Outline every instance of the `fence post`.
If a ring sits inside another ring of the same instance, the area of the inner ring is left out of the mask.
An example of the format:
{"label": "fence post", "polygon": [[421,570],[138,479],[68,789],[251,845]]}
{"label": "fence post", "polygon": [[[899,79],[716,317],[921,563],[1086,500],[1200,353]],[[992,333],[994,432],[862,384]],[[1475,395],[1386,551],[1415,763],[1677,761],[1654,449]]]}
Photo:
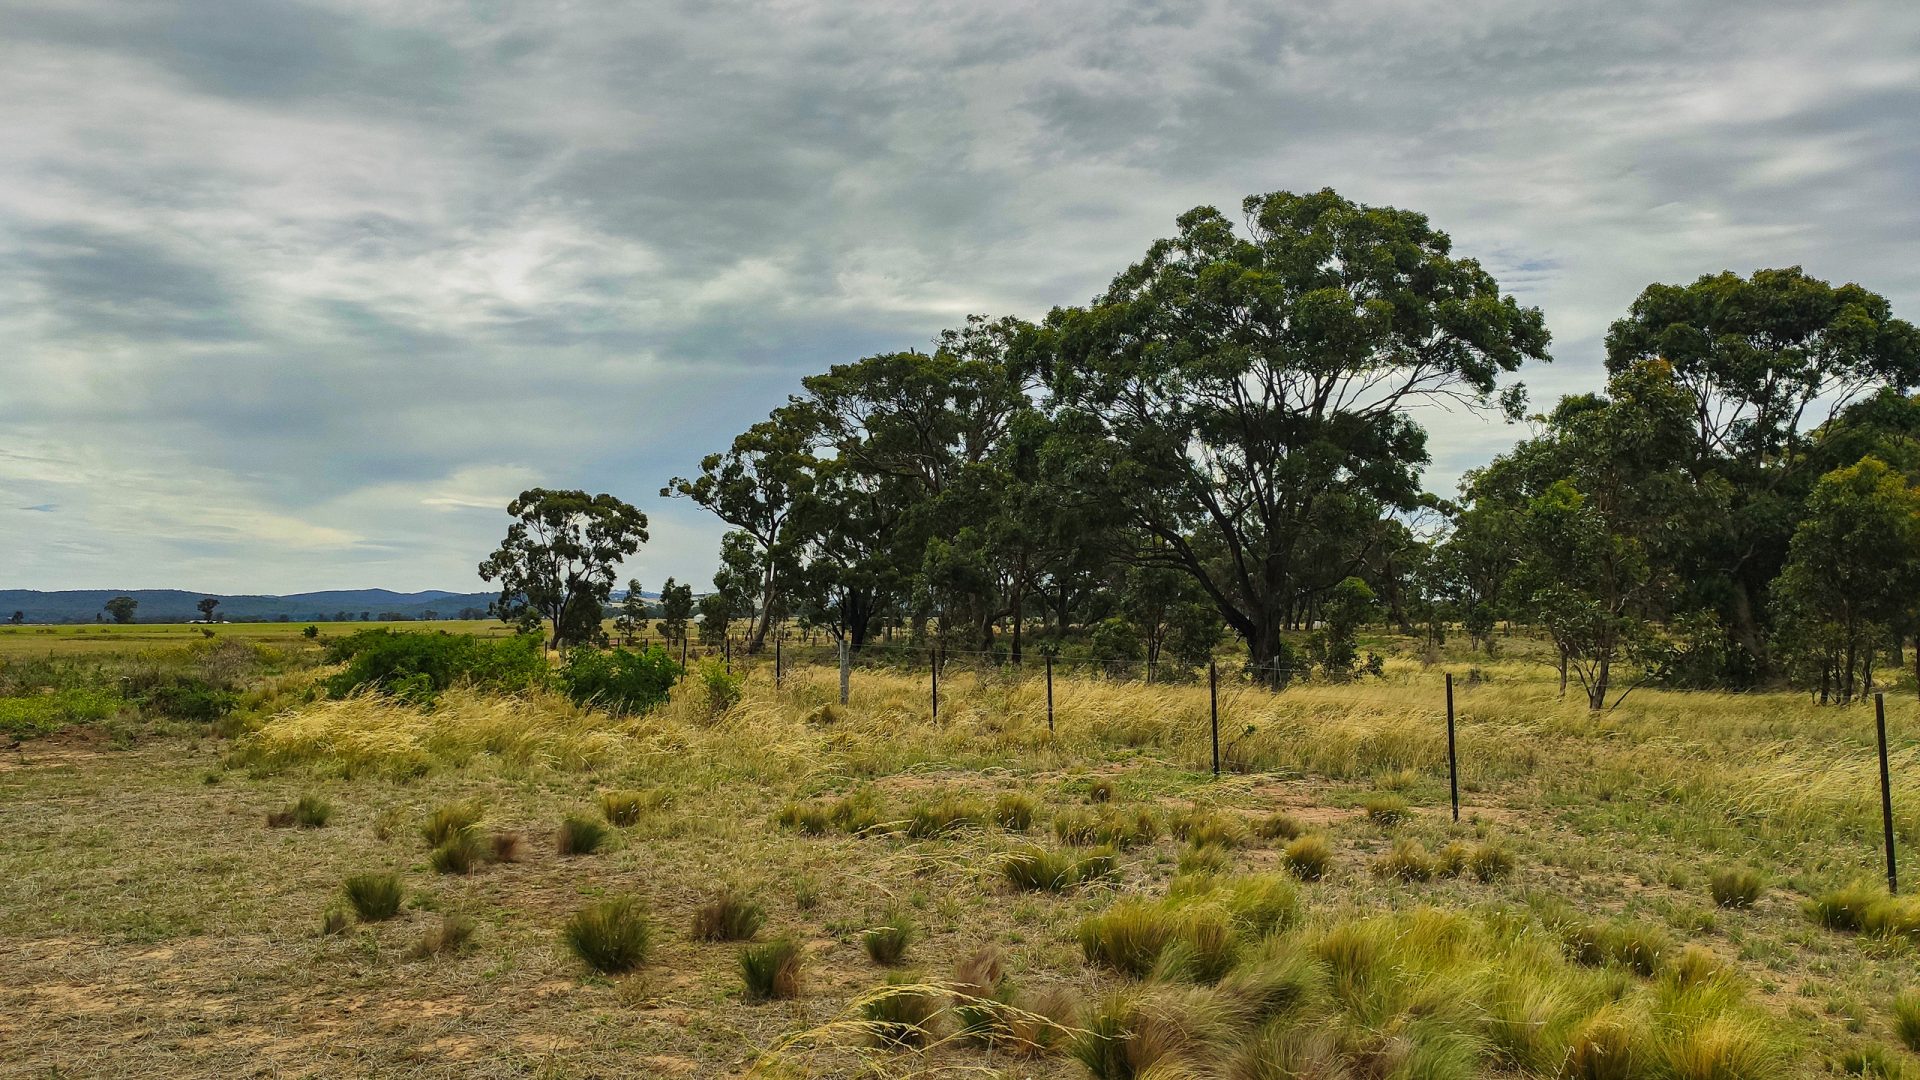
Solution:
{"label": "fence post", "polygon": [[1217,693],[1217,664],[1210,660],[1208,669],[1211,725],[1212,773],[1217,778],[1220,772],[1219,731]]}
{"label": "fence post", "polygon": [[840,678],[840,702],[843,706],[848,704],[850,677],[850,659],[846,640],[843,636],[839,642]]}
{"label": "fence post", "polygon": [[938,692],[938,678],[939,666],[938,651],[930,652],[931,692],[931,706],[932,720],[937,722],[939,701]]}
{"label": "fence post", "polygon": [[1447,745],[1453,822],[1458,823],[1460,819],[1459,806],[1459,791],[1457,775],[1457,762],[1455,732],[1455,712],[1453,678],[1451,672],[1445,675],[1446,695]]}
{"label": "fence post", "polygon": [[1052,656],[1049,652],[1045,657],[1045,668],[1047,719],[1050,734],[1054,732],[1053,674]]}
{"label": "fence post", "polygon": [[775,659],[775,676],[776,690],[780,689],[782,673],[781,658],[781,639],[776,636]]}
{"label": "fence post", "polygon": [[724,653],[725,672],[730,675],[731,671],[731,637],[730,633],[725,636]]}
{"label": "fence post", "polygon": [[688,643],[684,632],[680,640],[681,648],[681,664],[683,669],[686,667],[688,658]]}
{"label": "fence post", "polygon": [[1875,698],[1883,820],[1883,836],[1885,847],[1888,885],[1890,894],[1897,893],[1897,876],[1885,716],[1883,693],[1876,693]]}

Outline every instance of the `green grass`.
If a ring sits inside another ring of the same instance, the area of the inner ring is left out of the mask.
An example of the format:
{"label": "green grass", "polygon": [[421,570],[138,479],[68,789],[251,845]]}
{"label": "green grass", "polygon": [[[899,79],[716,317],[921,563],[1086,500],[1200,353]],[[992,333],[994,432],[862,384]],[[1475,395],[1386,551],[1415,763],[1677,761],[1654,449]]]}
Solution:
{"label": "green grass", "polygon": [[372,872],[349,876],[343,883],[344,896],[360,920],[370,922],[386,921],[397,915],[403,898],[403,889],[399,875],[389,872]]}
{"label": "green grass", "polygon": [[782,936],[763,943],[744,947],[740,954],[740,970],[748,999],[758,1001],[793,999],[799,995],[804,950],[791,936]]}
{"label": "green grass", "polygon": [[886,913],[880,921],[862,931],[860,938],[863,949],[873,962],[885,966],[894,966],[903,962],[910,947],[920,934],[911,916],[903,909],[895,908]]}
{"label": "green grass", "polygon": [[574,913],[563,926],[562,938],[565,945],[588,969],[603,974],[622,974],[645,964],[651,953],[653,944],[652,922],[643,903],[634,897],[621,896],[594,903]]}
{"label": "green grass", "polygon": [[598,851],[608,837],[607,827],[600,820],[580,814],[569,814],[563,817],[557,834],[556,847],[561,856],[584,856]]}

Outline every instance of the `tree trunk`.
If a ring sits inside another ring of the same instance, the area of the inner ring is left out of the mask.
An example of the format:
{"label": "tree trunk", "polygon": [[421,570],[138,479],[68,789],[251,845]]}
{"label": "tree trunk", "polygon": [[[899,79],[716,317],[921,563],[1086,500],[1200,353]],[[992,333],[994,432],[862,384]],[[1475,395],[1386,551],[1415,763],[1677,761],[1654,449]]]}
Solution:
{"label": "tree trunk", "polygon": [[1611,655],[1610,651],[1601,653],[1592,682],[1588,689],[1589,705],[1591,711],[1598,712],[1604,709],[1609,686]]}

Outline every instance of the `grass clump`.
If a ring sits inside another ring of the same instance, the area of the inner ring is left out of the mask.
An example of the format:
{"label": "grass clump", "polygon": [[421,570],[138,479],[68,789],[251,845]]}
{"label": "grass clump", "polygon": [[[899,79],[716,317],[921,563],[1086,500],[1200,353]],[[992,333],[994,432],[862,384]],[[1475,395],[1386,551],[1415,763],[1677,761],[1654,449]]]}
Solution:
{"label": "grass clump", "polygon": [[1890,1006],[1892,1028],[1899,1041],[1910,1050],[1920,1052],[1920,989],[1910,988],[1897,993]]}
{"label": "grass clump", "polygon": [[910,917],[902,908],[890,909],[881,922],[863,931],[861,935],[861,943],[867,954],[875,963],[885,966],[894,966],[901,962],[917,935],[917,929]]}
{"label": "grass clump", "polygon": [[1176,868],[1180,874],[1217,874],[1226,871],[1231,863],[1231,854],[1224,846],[1214,843],[1192,845],[1180,855]]}
{"label": "grass clump", "polygon": [[1090,784],[1087,795],[1087,802],[1101,804],[1112,802],[1114,791],[1113,783],[1110,779],[1102,777],[1096,779]]}
{"label": "grass clump", "polygon": [[269,825],[293,825],[305,828],[320,828],[327,825],[334,813],[334,808],[328,800],[314,794],[302,794],[286,812],[282,815],[269,815]]}
{"label": "grass clump", "polygon": [[470,939],[476,927],[475,921],[468,916],[457,914],[443,915],[439,924],[428,931],[413,949],[413,955],[418,959],[462,950]]}
{"label": "grass clump", "polygon": [[1436,863],[1425,847],[1416,841],[1403,838],[1395,842],[1389,851],[1376,860],[1373,867],[1375,874],[1380,877],[1408,882],[1424,882],[1433,877],[1436,871]]}
{"label": "grass clump", "polygon": [[490,849],[489,856],[492,861],[498,863],[515,863],[521,860],[522,855],[523,839],[518,832],[504,831],[494,833],[490,839]]}
{"label": "grass clump", "polygon": [[1384,792],[1370,795],[1362,801],[1361,806],[1368,819],[1384,827],[1393,827],[1404,821],[1412,813],[1406,799],[1398,795]]}
{"label": "grass clump", "polygon": [[1122,901],[1082,922],[1078,934],[1083,953],[1088,962],[1137,978],[1144,977],[1153,971],[1163,953],[1179,936],[1183,928],[1177,915],[1165,905],[1136,898]]}
{"label": "grass clump", "polygon": [[1076,846],[1109,846],[1124,850],[1138,844],[1151,842],[1158,834],[1158,826],[1150,811],[1143,808],[1130,814],[1108,805],[1097,812],[1089,810],[1068,811],[1055,816],[1053,828],[1056,836],[1061,842]]}
{"label": "grass clump", "polygon": [[371,922],[389,920],[398,913],[404,895],[400,877],[392,872],[370,872],[351,876],[345,879],[343,886],[346,899],[360,920]]}
{"label": "grass clump", "polygon": [[783,827],[797,830],[808,835],[824,835],[833,829],[834,823],[830,808],[825,804],[815,801],[805,802],[789,802],[777,813],[776,822]]}
{"label": "grass clump", "polygon": [[641,902],[634,897],[616,897],[590,905],[571,916],[563,927],[562,938],[567,948],[591,970],[604,974],[617,974],[632,970],[645,962],[650,952],[653,939],[652,922]]}
{"label": "grass clump", "polygon": [[1879,891],[1870,886],[1858,882],[1822,893],[1808,900],[1803,907],[1807,916],[1818,924],[1833,930],[1856,932],[1866,929],[1869,911],[1882,899]]}
{"label": "grass clump", "polygon": [[912,839],[929,839],[943,836],[967,827],[980,825],[986,818],[985,812],[977,803],[950,794],[935,802],[919,804],[910,812],[905,833]]}
{"label": "grass clump", "polygon": [[351,920],[346,910],[337,906],[330,907],[323,913],[321,929],[322,936],[332,936],[345,932]]}
{"label": "grass clump", "polygon": [[748,1000],[759,1001],[792,999],[798,996],[803,955],[799,942],[789,936],[781,936],[766,942],[744,947],[740,954],[740,969]]}
{"label": "grass clump", "polygon": [[593,853],[603,844],[608,834],[607,828],[600,820],[581,814],[570,814],[564,817],[557,835],[557,850],[561,856],[579,856]]}
{"label": "grass clump", "polygon": [[1284,811],[1280,811],[1271,814],[1261,820],[1255,828],[1255,832],[1261,839],[1291,841],[1305,833],[1305,825],[1292,814]]}
{"label": "grass clump", "polygon": [[430,853],[429,862],[435,871],[445,874],[468,875],[494,850],[488,840],[476,829],[468,829],[454,833]]}
{"label": "grass clump", "polygon": [[1660,970],[1662,960],[1673,948],[1672,940],[1662,928],[1650,924],[1626,922],[1592,922],[1572,925],[1562,929],[1563,944],[1569,956],[1578,963],[1592,967],[1611,965],[1623,967],[1643,977],[1650,977]]}
{"label": "grass clump", "polygon": [[832,825],[850,834],[862,836],[898,830],[898,825],[890,819],[879,797],[870,790],[862,790],[836,800],[829,808],[829,820]]}
{"label": "grass clump", "polygon": [[765,912],[762,906],[730,889],[721,889],[695,912],[692,929],[695,939],[706,941],[746,941],[758,934],[765,921]]}
{"label": "grass clump", "polygon": [[1001,862],[1001,875],[1016,888],[1033,891],[1064,891],[1080,882],[1080,862],[1072,855],[1065,852],[1051,851],[1034,844],[1009,852]]}
{"label": "grass clump", "polygon": [[940,993],[934,988],[915,984],[903,977],[895,977],[883,988],[859,1002],[858,1010],[866,1026],[870,1041],[875,1045],[888,1048],[907,1048],[924,1046],[932,1039],[936,1021],[942,1007]]}
{"label": "grass clump", "polygon": [[476,803],[463,801],[440,806],[430,814],[422,827],[422,835],[430,849],[439,847],[458,834],[469,832],[477,828],[483,816],[483,809]]}
{"label": "grass clump", "polygon": [[1038,809],[1037,802],[1032,797],[1020,792],[1007,792],[997,797],[992,811],[993,821],[1002,828],[1012,832],[1024,832],[1031,828]]}
{"label": "grass clump", "polygon": [[1325,837],[1315,834],[1307,834],[1299,837],[1287,845],[1282,853],[1282,863],[1294,875],[1304,881],[1319,881],[1325,877],[1332,864],[1333,852],[1330,844]]}
{"label": "grass clump", "polygon": [[1505,846],[1496,840],[1487,840],[1475,846],[1467,861],[1467,871],[1476,880],[1482,883],[1488,883],[1505,877],[1511,873],[1515,864],[1514,856]]}
{"label": "grass clump", "polygon": [[1751,907],[1762,893],[1764,886],[1758,874],[1744,867],[1730,867],[1714,871],[1709,877],[1709,889],[1714,902],[1722,908],[1743,909]]}
{"label": "grass clump", "polygon": [[628,827],[636,824],[645,813],[660,808],[665,802],[665,794],[657,790],[613,790],[600,793],[598,801],[599,807],[606,821],[617,827]]}

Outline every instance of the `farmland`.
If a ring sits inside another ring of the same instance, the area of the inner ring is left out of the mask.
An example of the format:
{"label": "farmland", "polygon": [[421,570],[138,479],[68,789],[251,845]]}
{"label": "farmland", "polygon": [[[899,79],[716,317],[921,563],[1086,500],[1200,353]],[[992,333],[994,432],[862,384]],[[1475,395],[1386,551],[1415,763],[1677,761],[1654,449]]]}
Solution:
{"label": "farmland", "polygon": [[[0,762],[0,904],[11,914],[0,934],[0,1067],[24,1075],[860,1075],[1130,1076],[1159,1075],[1552,1076],[1618,1034],[1620,1076],[1900,1075],[1914,1069],[1895,1004],[1920,978],[1911,929],[1899,904],[1864,934],[1820,925],[1803,910],[1809,900],[1882,874],[1872,710],[1817,708],[1804,695],[1637,692],[1611,713],[1562,698],[1534,643],[1513,637],[1498,660],[1461,653],[1428,667],[1398,638],[1368,640],[1389,657],[1381,679],[1270,691],[1227,679],[1220,698],[1224,773],[1211,775],[1206,686],[1061,676],[1048,732],[1044,683],[1029,670],[948,668],[935,723],[924,671],[856,668],[845,708],[830,666],[796,663],[775,689],[769,664],[754,664],[729,702],[692,677],[655,711],[621,717],[550,694],[450,689],[427,708],[384,696],[315,694],[322,656],[294,627],[81,629],[0,635],[9,693],[92,669],[129,687],[199,678],[235,687],[231,709],[213,720],[152,715],[138,706],[22,737]],[[579,910],[618,896],[636,900],[653,931],[644,962],[618,974],[596,973],[561,944],[562,927]],[[723,893],[748,910],[756,942],[792,939],[799,958],[794,996],[759,1002],[745,990],[738,942],[703,940],[694,926]],[[519,840],[511,859],[437,873],[422,828],[443,807],[473,807],[486,834]],[[1904,849],[1920,837],[1913,692],[1889,699],[1897,835]],[[1167,920],[1175,942],[1134,972],[1086,934],[1101,916]],[[607,792],[638,792],[632,812],[590,854],[559,855],[553,836],[566,815],[601,820]],[[396,917],[339,917],[347,877],[396,873],[404,890]],[[1442,674],[1457,673],[1463,822],[1449,821]],[[1299,1001],[1250,1018],[1240,1006],[1255,974],[1295,988]],[[1008,867],[1026,857],[1088,868],[1082,876],[1023,889]],[[909,944],[891,966],[874,961],[868,931],[897,922]],[[870,1004],[876,995],[930,1012],[907,1038]],[[268,827],[304,796],[331,809],[323,827]],[[1296,837],[1323,837],[1331,860],[1317,877],[1302,871]],[[1184,938],[1208,912],[1229,912],[1223,943]],[[967,1031],[966,1001],[989,1001],[995,1038]],[[1744,875],[1756,891],[1721,906],[1714,893]],[[1320,1072],[1253,1071],[1287,1061],[1319,1062]],[[468,936],[436,949],[449,925]]]}

